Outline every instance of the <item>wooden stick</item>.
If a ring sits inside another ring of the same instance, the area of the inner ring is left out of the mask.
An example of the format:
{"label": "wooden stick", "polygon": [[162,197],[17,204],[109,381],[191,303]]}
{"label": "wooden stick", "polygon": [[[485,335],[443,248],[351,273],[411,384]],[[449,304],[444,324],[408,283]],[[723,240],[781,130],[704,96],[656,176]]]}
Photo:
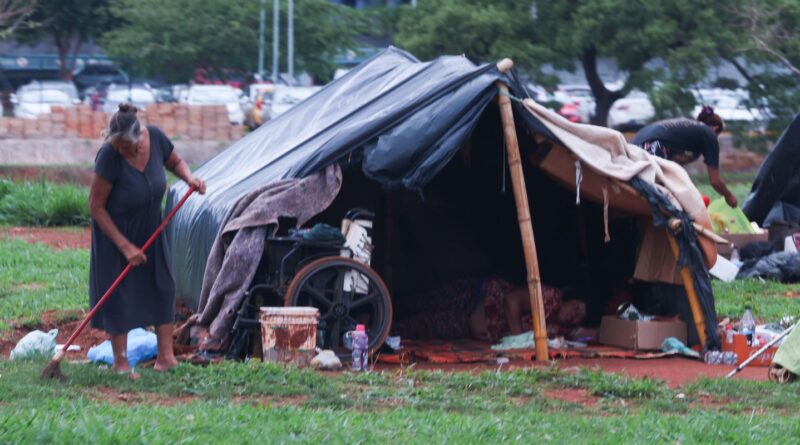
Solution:
{"label": "wooden stick", "polygon": [[[687,265],[680,268],[680,274],[688,299],[699,338],[704,347],[707,343],[707,336],[705,319],[699,301],[694,284],[694,280]],[[668,237],[670,245],[677,263],[680,253],[679,247],[675,238],[668,231]],[[672,220],[669,224],[672,225]]]}
{"label": "wooden stick", "polygon": [[[521,163],[521,159],[514,121],[511,103],[508,94],[508,87],[498,81],[497,85],[500,92],[497,97],[503,125],[504,136],[508,155],[508,165],[510,170],[513,190],[518,214],[518,220],[522,238],[527,271],[527,282],[531,305],[535,348],[537,361],[549,361],[546,327],[539,269],[531,217],[525,182]],[[511,68],[510,59],[504,59],[497,67],[501,69],[501,63],[506,70]]]}

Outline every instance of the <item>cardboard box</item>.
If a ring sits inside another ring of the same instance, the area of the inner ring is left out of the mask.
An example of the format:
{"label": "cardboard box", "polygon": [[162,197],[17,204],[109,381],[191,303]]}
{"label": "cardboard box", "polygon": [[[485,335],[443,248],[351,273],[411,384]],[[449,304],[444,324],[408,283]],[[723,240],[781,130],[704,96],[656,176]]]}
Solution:
{"label": "cardboard box", "polygon": [[687,337],[687,326],[685,322],[672,320],[666,321],[661,320],[645,321],[622,320],[614,316],[603,316],[598,340],[602,344],[637,350],[660,350],[663,340],[669,337],[675,337],[685,344]]}
{"label": "cardboard box", "polygon": [[[736,365],[738,366],[753,354],[759,350],[762,346],[754,347],[747,344],[746,336],[742,334],[733,334],[733,343],[727,343],[725,333],[721,331],[720,336],[723,342],[722,351],[726,352],[731,351],[736,353],[738,357]],[[774,356],[778,349],[778,345],[769,348],[761,355],[750,363],[748,366],[759,366],[766,367],[771,365]]]}
{"label": "cardboard box", "polygon": [[[765,241],[769,241],[769,236],[767,232],[759,234],[719,234],[736,247],[737,250],[752,242]],[[732,251],[731,244],[719,243],[717,246],[717,250],[720,255],[730,260],[730,255]]]}

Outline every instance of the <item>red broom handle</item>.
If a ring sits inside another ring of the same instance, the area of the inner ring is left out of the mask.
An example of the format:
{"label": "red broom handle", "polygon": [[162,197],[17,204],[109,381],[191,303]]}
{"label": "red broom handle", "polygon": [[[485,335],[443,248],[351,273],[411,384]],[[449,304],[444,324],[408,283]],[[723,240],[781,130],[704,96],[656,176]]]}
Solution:
{"label": "red broom handle", "polygon": [[[133,268],[129,263],[106,292],[96,304],[69,338],[63,347],[63,351],[66,351],[101,307],[104,303],[118,287],[122,281]],[[196,190],[196,186],[190,186],[188,191],[170,212],[151,236],[145,243],[140,250],[144,252],[151,246],[157,237],[163,230],[176,213],[190,196]]]}

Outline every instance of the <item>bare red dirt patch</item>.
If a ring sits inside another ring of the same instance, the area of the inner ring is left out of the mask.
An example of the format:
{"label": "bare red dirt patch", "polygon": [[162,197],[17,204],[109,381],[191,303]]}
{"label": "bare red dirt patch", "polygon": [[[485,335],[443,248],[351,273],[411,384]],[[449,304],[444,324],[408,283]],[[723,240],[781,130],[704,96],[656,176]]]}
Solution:
{"label": "bare red dirt patch", "polygon": [[59,228],[37,227],[14,227],[10,228],[2,229],[0,236],[10,238],[23,240],[30,243],[43,243],[57,250],[64,249],[88,249],[91,244],[91,231],[89,227],[81,228]]}
{"label": "bare red dirt patch", "polygon": [[562,389],[547,390],[543,392],[544,396],[550,399],[556,400],[567,403],[578,404],[585,407],[591,407],[597,404],[599,398],[588,393],[588,391],[584,389],[580,389],[560,388]]}

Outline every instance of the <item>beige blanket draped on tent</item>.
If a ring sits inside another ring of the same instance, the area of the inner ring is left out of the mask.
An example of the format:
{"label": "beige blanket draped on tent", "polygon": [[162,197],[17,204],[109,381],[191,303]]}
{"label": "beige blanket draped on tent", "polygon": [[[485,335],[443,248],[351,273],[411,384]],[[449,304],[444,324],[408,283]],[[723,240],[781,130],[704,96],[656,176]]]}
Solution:
{"label": "beige blanket draped on tent", "polygon": [[[635,193],[624,193],[625,189],[631,189],[627,184],[633,177],[638,177],[652,184],[676,206],[684,211],[697,223],[711,229],[710,221],[701,196],[683,167],[671,161],[653,156],[636,146],[628,143],[618,131],[602,127],[573,123],[528,98],[522,101],[525,109],[542,122],[570,151],[562,150],[563,160],[558,161],[559,154],[555,154],[552,160],[544,159],[541,167],[564,185],[576,191],[576,169],[574,161],[580,162],[584,183],[593,181],[594,186],[584,186],[580,188],[581,195],[601,203],[611,202],[611,207],[615,207],[614,195],[619,195],[617,202],[619,208],[632,208],[631,199],[644,200]],[[649,224],[643,238],[634,276],[639,280],[672,283],[680,283],[673,254],[669,247],[666,230],[656,228]],[[713,241],[700,237],[699,241],[708,267],[712,267],[716,259],[716,246]],[[638,213],[642,216],[649,217],[649,206],[642,204]]]}

